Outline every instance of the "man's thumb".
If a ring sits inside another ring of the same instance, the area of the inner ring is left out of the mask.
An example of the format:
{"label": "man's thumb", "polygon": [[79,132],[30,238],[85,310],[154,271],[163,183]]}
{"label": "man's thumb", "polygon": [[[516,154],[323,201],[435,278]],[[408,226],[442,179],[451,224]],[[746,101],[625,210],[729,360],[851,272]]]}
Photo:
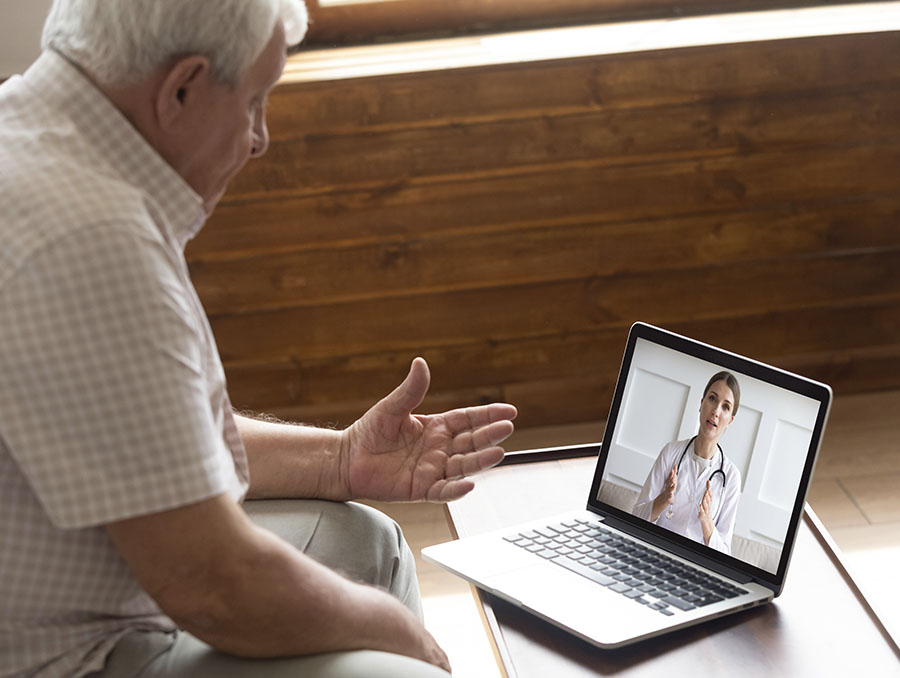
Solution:
{"label": "man's thumb", "polygon": [[422,357],[417,357],[412,362],[409,373],[402,383],[390,394],[384,399],[383,404],[392,415],[408,415],[421,405],[430,385],[430,372],[426,362]]}

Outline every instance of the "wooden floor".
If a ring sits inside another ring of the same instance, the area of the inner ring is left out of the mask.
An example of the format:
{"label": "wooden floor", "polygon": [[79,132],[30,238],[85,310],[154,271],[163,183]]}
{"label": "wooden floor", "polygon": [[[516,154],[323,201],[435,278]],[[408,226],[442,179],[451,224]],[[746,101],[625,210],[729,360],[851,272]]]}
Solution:
{"label": "wooden floor", "polygon": [[[849,568],[895,637],[900,639],[900,592],[895,582],[900,565],[900,490],[900,390],[872,394],[836,396],[808,500],[836,541]],[[442,506],[422,504],[376,505],[400,522],[417,557],[427,626],[448,653],[457,678],[493,678],[499,675],[467,584],[420,559],[421,547],[451,539]],[[511,450],[598,441],[602,436],[603,423],[517,431],[506,447]]]}

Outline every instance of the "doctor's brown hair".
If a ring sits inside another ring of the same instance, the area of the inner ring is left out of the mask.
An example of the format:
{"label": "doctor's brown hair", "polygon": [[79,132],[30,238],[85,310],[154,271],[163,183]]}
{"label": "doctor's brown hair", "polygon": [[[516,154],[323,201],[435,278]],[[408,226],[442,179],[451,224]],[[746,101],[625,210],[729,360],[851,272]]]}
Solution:
{"label": "doctor's brown hair", "polygon": [[713,375],[706,385],[703,394],[704,400],[713,384],[718,381],[725,381],[727,386],[731,389],[734,396],[734,406],[732,416],[736,415],[738,411],[740,402],[740,386],[738,380],[732,373],[726,371],[722,371]]}

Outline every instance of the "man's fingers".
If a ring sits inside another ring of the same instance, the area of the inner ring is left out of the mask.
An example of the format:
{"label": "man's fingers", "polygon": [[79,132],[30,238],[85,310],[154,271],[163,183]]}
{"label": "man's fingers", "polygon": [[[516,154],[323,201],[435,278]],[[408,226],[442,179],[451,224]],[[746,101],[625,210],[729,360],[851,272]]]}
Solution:
{"label": "man's fingers", "polygon": [[466,495],[474,488],[475,484],[471,480],[465,479],[455,479],[451,480],[440,480],[433,484],[429,489],[426,496],[426,500],[431,502],[444,503],[458,499]]}
{"label": "man's fingers", "polygon": [[514,427],[511,421],[503,420],[482,427],[473,431],[465,431],[454,436],[451,449],[451,454],[462,454],[495,446],[507,439],[513,433]]}
{"label": "man's fingers", "polygon": [[515,406],[504,403],[493,403],[488,405],[457,409],[449,411],[442,415],[451,433],[456,434],[468,431],[473,431],[496,422],[515,420],[517,413]]}
{"label": "man's fingers", "polygon": [[504,457],[504,450],[500,447],[495,446],[475,452],[453,455],[448,460],[446,470],[446,477],[453,479],[473,475],[497,465]]}

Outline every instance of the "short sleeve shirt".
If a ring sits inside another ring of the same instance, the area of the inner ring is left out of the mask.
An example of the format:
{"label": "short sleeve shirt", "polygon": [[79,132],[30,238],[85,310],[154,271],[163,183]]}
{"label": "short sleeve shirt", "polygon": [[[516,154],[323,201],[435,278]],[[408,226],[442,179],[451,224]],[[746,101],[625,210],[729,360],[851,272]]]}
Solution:
{"label": "short sleeve shirt", "polygon": [[55,52],[45,52],[23,76],[15,76],[0,86],[0,422],[0,676],[80,676],[101,668],[106,655],[122,635],[134,629],[172,630],[174,626],[139,585],[113,547],[103,527],[107,523],[182,506],[228,492],[238,502],[249,487],[246,455],[234,422],[220,359],[205,315],[191,283],[183,251],[206,219],[201,199],[76,67]]}

